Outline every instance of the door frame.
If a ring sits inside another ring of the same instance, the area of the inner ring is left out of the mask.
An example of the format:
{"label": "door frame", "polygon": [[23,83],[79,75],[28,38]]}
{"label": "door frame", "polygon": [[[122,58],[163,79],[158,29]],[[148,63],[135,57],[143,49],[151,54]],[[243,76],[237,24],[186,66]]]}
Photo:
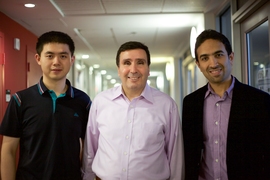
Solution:
{"label": "door frame", "polygon": [[[270,10],[269,12],[270,6],[270,2],[268,2],[253,13],[240,24],[241,33],[241,37],[242,55],[241,53],[242,59],[242,63],[241,61],[242,68],[242,72],[243,82],[247,83],[248,85],[248,78],[249,74],[248,69],[248,54],[247,49],[248,51],[247,42],[247,34],[249,33],[264,22],[268,20],[269,25],[270,23]],[[270,34],[270,25],[268,29],[268,34]],[[270,44],[270,37],[269,39],[269,46]],[[270,53],[270,49],[269,47],[269,51]]]}
{"label": "door frame", "polygon": [[4,35],[0,30],[0,122],[1,122],[4,115],[5,108],[4,106],[5,96],[4,91],[5,93],[4,76],[4,66],[5,62],[4,49]]}

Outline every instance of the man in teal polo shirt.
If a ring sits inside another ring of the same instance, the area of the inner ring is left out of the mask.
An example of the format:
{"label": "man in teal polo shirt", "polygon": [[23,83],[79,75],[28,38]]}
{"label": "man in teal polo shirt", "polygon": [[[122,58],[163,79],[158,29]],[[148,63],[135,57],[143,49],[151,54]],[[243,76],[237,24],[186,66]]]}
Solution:
{"label": "man in teal polo shirt", "polygon": [[[37,62],[41,67],[43,74],[38,84],[16,93],[12,97],[0,127],[0,132],[3,136],[3,141],[1,155],[2,160],[1,165],[1,169],[2,179],[53,180],[51,179],[77,180],[81,179],[80,168],[81,164],[80,160],[82,147],[91,101],[87,94],[71,86],[69,81],[66,76],[75,60],[74,53],[75,49],[73,40],[66,34],[61,32],[51,31],[40,36],[36,45],[37,54],[35,56]],[[20,151],[18,166],[16,169],[16,151],[19,145]]]}

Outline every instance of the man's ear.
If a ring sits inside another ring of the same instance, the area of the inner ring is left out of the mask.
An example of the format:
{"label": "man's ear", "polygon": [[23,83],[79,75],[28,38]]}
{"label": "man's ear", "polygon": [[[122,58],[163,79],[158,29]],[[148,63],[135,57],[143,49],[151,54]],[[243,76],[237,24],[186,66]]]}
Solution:
{"label": "man's ear", "polygon": [[229,57],[231,64],[233,64],[234,56],[234,52],[232,52],[229,56]]}
{"label": "man's ear", "polygon": [[36,62],[40,65],[40,56],[37,54],[35,54],[35,58]]}
{"label": "man's ear", "polygon": [[195,60],[195,62],[197,66],[200,70],[202,72],[201,70],[199,61]]}
{"label": "man's ear", "polygon": [[198,61],[196,59],[195,61],[196,65],[200,68],[200,65]]}
{"label": "man's ear", "polygon": [[71,65],[73,65],[75,61],[75,59],[76,59],[74,55],[71,57]]}

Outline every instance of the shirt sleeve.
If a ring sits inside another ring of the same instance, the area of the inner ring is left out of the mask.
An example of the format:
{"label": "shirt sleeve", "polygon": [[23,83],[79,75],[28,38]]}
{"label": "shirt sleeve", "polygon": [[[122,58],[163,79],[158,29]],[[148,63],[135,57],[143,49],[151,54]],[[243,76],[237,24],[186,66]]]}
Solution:
{"label": "shirt sleeve", "polygon": [[171,112],[170,123],[170,129],[166,134],[166,142],[167,156],[169,161],[170,169],[170,180],[183,180],[184,178],[184,155],[183,140],[182,129],[180,121],[180,118],[177,106],[175,105],[172,110]]}
{"label": "shirt sleeve", "polygon": [[87,127],[86,130],[84,145],[83,158],[82,170],[82,174],[83,180],[94,180],[95,176],[94,172],[92,170],[92,166],[93,162],[98,146],[98,140],[99,134],[98,127],[96,123],[96,107],[94,101],[90,109]]}
{"label": "shirt sleeve", "polygon": [[21,100],[20,100],[18,95],[16,94],[14,94],[11,99],[9,103],[6,111],[2,122],[0,128],[0,134],[7,136],[14,137],[20,137],[22,133],[21,128],[20,118],[19,108],[21,105]]}

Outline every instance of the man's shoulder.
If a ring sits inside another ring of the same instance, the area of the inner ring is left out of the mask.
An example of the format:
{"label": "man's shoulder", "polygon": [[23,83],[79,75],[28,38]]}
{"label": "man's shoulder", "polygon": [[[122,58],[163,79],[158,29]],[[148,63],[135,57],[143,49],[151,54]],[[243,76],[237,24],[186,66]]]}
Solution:
{"label": "man's shoulder", "polygon": [[270,98],[270,94],[255,87],[243,83],[238,81],[238,83],[237,81],[234,87],[234,92],[239,92],[244,95],[250,94],[252,96],[269,96]]}
{"label": "man's shoulder", "polygon": [[19,90],[13,94],[16,94],[22,96],[26,96],[30,94],[33,95],[33,92],[38,92],[38,90],[37,85],[34,85],[25,89]]}
{"label": "man's shoulder", "polygon": [[118,89],[122,87],[120,86],[118,87],[117,85],[117,87],[109,88],[98,93],[95,97],[96,98],[100,98],[109,96],[110,97],[115,96],[121,93],[121,90]]}
{"label": "man's shoulder", "polygon": [[151,87],[150,86],[151,92],[154,96],[155,97],[161,98],[163,100],[174,101],[172,97],[166,93],[158,89]]}
{"label": "man's shoulder", "polygon": [[72,86],[72,88],[74,92],[74,94],[79,94],[84,96],[88,96],[87,93],[82,90],[76,88]]}
{"label": "man's shoulder", "polygon": [[205,94],[207,90],[207,85],[206,85],[202,87],[201,87],[198,89],[186,95],[184,98],[185,99],[195,98],[200,97],[204,97]]}
{"label": "man's shoulder", "polygon": [[88,94],[85,92],[81,90],[74,87],[72,87],[74,94],[74,99],[83,99],[87,101],[87,102],[90,101],[91,101],[91,100]]}

